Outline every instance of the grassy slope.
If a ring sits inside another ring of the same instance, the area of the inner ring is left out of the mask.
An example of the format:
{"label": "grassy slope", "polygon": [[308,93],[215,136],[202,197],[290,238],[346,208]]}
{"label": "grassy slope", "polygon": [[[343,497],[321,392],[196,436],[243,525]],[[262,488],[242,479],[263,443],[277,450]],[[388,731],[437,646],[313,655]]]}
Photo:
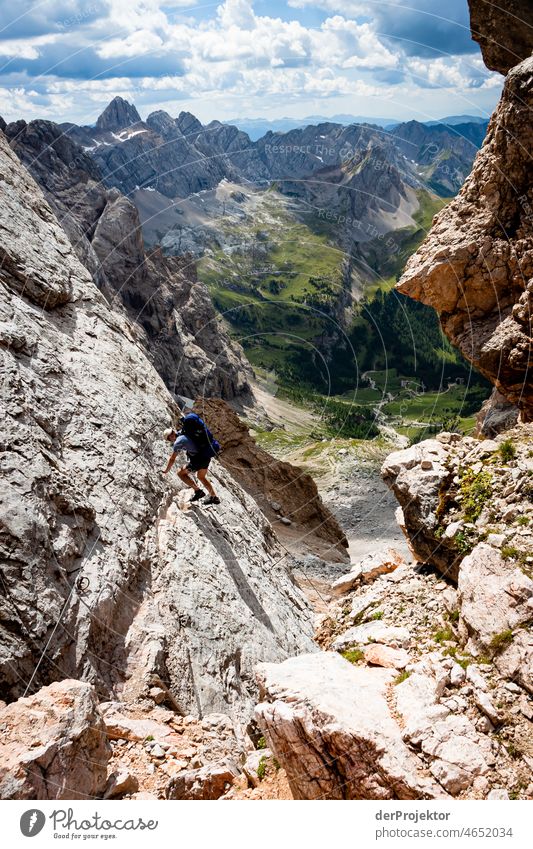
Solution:
{"label": "grassy slope", "polygon": [[[216,306],[229,323],[234,333],[244,346],[251,363],[257,366],[282,368],[288,348],[302,348],[310,350],[310,343],[322,330],[322,319],[314,308],[305,304],[306,297],[317,298],[320,293],[309,279],[322,277],[329,281],[333,294],[341,288],[341,266],[344,254],[323,235],[313,233],[307,225],[297,220],[287,208],[286,201],[274,191],[264,193],[255,218],[241,222],[237,225],[230,221],[221,222],[221,228],[238,235],[240,244],[229,253],[219,250],[201,259],[198,268],[199,276],[208,286]],[[277,283],[280,291],[271,291]]]}
{"label": "grassy slope", "polygon": [[426,191],[418,191],[417,195],[420,205],[413,218],[416,223],[416,227],[403,228],[390,234],[398,248],[396,251],[387,249],[384,245],[385,240],[373,239],[364,249],[364,253],[369,266],[380,275],[380,279],[366,287],[365,292],[367,299],[371,299],[378,290],[387,291],[391,289],[400,277],[408,257],[416,251],[429,231],[434,216],[449,202],[450,198],[444,199],[431,194]]}
{"label": "grassy slope", "polygon": [[[296,219],[278,193],[271,190],[262,195],[256,216],[239,222],[223,221],[220,226],[238,238],[240,244],[229,253],[220,250],[200,261],[199,276],[208,284],[215,304],[229,322],[233,332],[244,346],[248,357],[255,367],[274,369],[283,383],[284,376],[297,391],[297,372],[290,374],[290,365],[295,349],[311,351],[313,342],[324,327],[322,320],[304,303],[305,299],[319,294],[309,278],[326,278],[336,286],[341,286],[340,268],[344,254],[333,246],[326,232],[313,232],[309,226]],[[432,427],[454,420],[458,427],[467,431],[473,427],[473,419],[464,415],[466,387],[417,395],[401,387],[400,380],[413,375],[398,375],[394,368],[371,374],[378,387],[374,390],[364,383],[334,399],[368,410],[380,402],[385,393],[391,393],[395,399],[382,406],[382,412],[402,433],[415,438],[421,434],[424,425]],[[397,252],[386,248],[383,240],[376,239],[364,247],[368,263],[380,277],[379,282],[369,284],[364,291],[366,304],[380,291],[391,291],[408,257],[419,246],[430,227],[433,217],[448,201],[421,190],[418,194],[420,207],[413,217],[417,225],[391,233],[398,248]],[[272,292],[269,287],[271,280],[284,283],[279,292]],[[362,315],[355,318],[355,325],[367,323]]]}

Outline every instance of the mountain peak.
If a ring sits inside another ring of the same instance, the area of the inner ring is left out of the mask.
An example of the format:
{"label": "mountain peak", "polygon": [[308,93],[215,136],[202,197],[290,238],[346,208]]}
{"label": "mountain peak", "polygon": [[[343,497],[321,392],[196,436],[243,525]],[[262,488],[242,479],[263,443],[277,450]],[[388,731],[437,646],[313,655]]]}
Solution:
{"label": "mountain peak", "polygon": [[201,123],[191,112],[182,111],[176,120],[176,124],[181,132],[185,135],[201,132],[204,129]]}
{"label": "mountain peak", "polygon": [[135,106],[117,95],[108,105],[98,118],[96,124],[97,129],[111,131],[124,128],[141,121],[141,118]]}
{"label": "mountain peak", "polygon": [[166,138],[176,138],[181,136],[181,133],[177,126],[176,122],[168,113],[163,110],[158,110],[149,114],[145,122],[151,129]]}

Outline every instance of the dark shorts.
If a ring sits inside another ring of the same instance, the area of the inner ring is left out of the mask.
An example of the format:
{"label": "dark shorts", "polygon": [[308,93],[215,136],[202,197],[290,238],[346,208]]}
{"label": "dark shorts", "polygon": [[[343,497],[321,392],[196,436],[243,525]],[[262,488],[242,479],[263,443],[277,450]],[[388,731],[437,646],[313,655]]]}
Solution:
{"label": "dark shorts", "polygon": [[207,469],[210,462],[213,458],[212,454],[209,454],[201,452],[195,455],[188,455],[188,462],[186,468],[190,471],[194,472],[198,471],[202,469]]}

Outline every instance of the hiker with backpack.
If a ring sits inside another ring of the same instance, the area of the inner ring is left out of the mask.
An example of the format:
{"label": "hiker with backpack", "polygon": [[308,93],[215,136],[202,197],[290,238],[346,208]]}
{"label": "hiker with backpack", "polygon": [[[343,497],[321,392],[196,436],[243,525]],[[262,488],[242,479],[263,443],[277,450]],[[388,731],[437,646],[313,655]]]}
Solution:
{"label": "hiker with backpack", "polygon": [[169,442],[173,443],[173,450],[163,474],[167,474],[174,465],[179,451],[183,451],[187,453],[188,462],[178,472],[180,479],[188,486],[195,490],[191,502],[200,500],[206,496],[205,491],[195,482],[190,473],[194,473],[203,486],[207,489],[209,496],[205,501],[203,505],[220,504],[220,500],[217,496],[213,487],[207,477],[207,473],[210,461],[219,453],[221,449],[219,444],[213,436],[200,416],[192,412],[181,419],[181,430],[170,428],[164,431],[164,438]]}

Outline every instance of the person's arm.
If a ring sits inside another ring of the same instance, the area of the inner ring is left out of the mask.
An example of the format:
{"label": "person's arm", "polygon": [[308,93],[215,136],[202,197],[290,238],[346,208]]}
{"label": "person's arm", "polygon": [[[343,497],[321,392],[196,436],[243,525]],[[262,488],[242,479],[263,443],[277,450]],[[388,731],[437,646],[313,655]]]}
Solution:
{"label": "person's arm", "polygon": [[178,452],[184,448],[184,444],[186,443],[186,439],[183,435],[179,435],[173,445],[173,450],[171,455],[168,460],[167,465],[162,474],[167,474],[173,466],[176,460]]}
{"label": "person's arm", "polygon": [[163,470],[163,474],[167,474],[170,471],[174,464],[176,460],[177,456],[177,452],[173,451],[168,460],[166,468]]}

